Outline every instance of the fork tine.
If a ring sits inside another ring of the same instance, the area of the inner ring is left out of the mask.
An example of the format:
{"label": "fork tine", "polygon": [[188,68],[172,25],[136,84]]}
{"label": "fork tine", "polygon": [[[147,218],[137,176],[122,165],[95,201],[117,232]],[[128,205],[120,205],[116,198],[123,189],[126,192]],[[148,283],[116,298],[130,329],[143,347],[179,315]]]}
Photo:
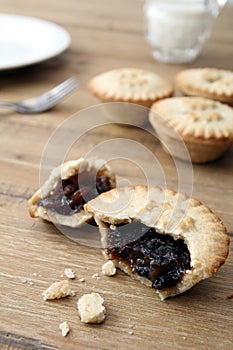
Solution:
{"label": "fork tine", "polygon": [[73,77],[72,77],[68,79],[44,94],[40,97],[48,99],[47,100],[47,106],[49,106],[61,100],[62,98],[66,96],[71,92],[79,86],[78,81]]}
{"label": "fork tine", "polygon": [[72,87],[78,87],[78,85],[79,85],[77,80],[75,79],[77,78],[71,77],[69,78],[60,84],[56,86],[51,90],[57,92],[60,90],[66,89],[66,88],[74,86]]}
{"label": "fork tine", "polygon": [[71,77],[60,84],[56,86],[49,91],[44,94],[44,96],[51,95],[55,94],[55,95],[59,94],[63,94],[64,91],[71,91],[79,85],[77,79],[73,77]]}
{"label": "fork tine", "polygon": [[71,77],[53,88],[45,93],[39,96],[25,100],[21,101],[11,102],[0,102],[0,106],[4,106],[12,109],[20,113],[38,113],[43,112],[51,108],[78,87],[78,82],[75,77]]}

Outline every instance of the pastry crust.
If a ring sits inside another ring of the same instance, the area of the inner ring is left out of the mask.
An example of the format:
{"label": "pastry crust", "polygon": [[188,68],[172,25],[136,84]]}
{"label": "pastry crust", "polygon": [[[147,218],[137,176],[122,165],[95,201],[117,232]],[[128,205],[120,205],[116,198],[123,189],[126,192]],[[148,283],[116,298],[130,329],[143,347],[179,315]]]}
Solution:
{"label": "pastry crust", "polygon": [[90,80],[88,87],[91,93],[103,102],[127,102],[139,104],[147,107],[151,106],[153,102],[166,97],[172,96],[174,91],[172,85],[162,77],[154,73],[140,69],[132,68],[122,68],[105,72],[96,76]]}
{"label": "pastry crust", "polygon": [[226,103],[233,104],[233,72],[229,70],[225,70],[214,68],[194,68],[192,69],[184,70],[178,73],[175,79],[177,87],[184,93],[187,95],[196,96],[200,96],[209,98],[220,101]]}
{"label": "pastry crust", "polygon": [[[225,261],[228,255],[229,243],[229,237],[223,224],[219,218],[207,207],[197,200],[168,189],[164,190],[158,187],[153,187],[149,189],[145,186],[138,186],[128,187],[112,190],[102,194],[84,205],[86,212],[94,216],[96,222],[99,226],[104,253],[107,258],[107,242],[110,225],[135,221],[141,222],[149,227],[153,227],[159,233],[172,236],[175,240],[180,239],[184,240],[190,253],[191,263],[191,269],[186,271],[180,282],[174,287],[167,288],[160,290],[156,290],[162,300],[168,297],[174,296],[184,292],[192,287],[200,281],[213,275]],[[122,261],[117,259],[114,263],[133,278],[138,280],[144,284],[151,286],[151,281],[143,277],[132,271],[130,267]]]}
{"label": "pastry crust", "polygon": [[171,150],[172,155],[186,160],[186,158],[182,151],[182,140],[183,140],[190,154],[191,160],[194,162],[200,163],[218,159],[229,147],[233,140],[233,111],[232,107],[226,105],[216,101],[200,97],[177,97],[165,99],[152,105],[149,116],[150,122],[158,134],[165,147]]}
{"label": "pastry crust", "polygon": [[92,215],[82,210],[69,216],[63,215],[57,212],[47,209],[42,206],[38,206],[36,202],[47,197],[52,194],[54,190],[58,185],[61,180],[68,179],[73,176],[84,171],[89,171],[93,170],[97,173],[100,168],[104,168],[106,174],[110,180],[111,188],[115,187],[115,175],[110,167],[106,164],[104,160],[98,159],[88,159],[80,158],[77,160],[72,160],[65,163],[53,169],[48,179],[36,193],[30,198],[29,203],[29,212],[32,218],[38,217],[51,222],[55,224],[63,225],[71,227],[78,227],[84,224],[92,219]]}

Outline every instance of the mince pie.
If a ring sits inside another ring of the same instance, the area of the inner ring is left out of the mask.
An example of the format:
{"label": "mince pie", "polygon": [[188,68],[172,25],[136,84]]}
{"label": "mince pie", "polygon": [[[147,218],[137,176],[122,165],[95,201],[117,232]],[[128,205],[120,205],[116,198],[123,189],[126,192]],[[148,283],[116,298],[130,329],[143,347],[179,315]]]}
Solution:
{"label": "mince pie", "polygon": [[94,198],[103,192],[105,192],[115,187],[115,175],[111,169],[103,160],[95,159],[87,159],[79,158],[81,159],[66,162],[52,171],[50,177],[45,183],[32,197],[29,201],[30,209],[30,215],[33,217],[41,217],[41,218],[52,222],[55,224],[65,225],[71,227],[78,227],[86,222],[92,220],[92,215],[84,211],[83,208],[84,203]]}
{"label": "mince pie", "polygon": [[[101,101],[104,102],[109,102],[105,104],[106,115],[113,121],[116,122],[128,123],[134,125],[141,125],[148,122],[148,108],[156,101],[173,95],[174,90],[170,82],[159,75],[152,72],[136,68],[121,68],[102,73],[92,78],[89,82],[88,87],[91,93]],[[110,102],[118,102],[114,104]]]}
{"label": "mince pie", "polygon": [[197,200],[178,193],[172,190],[166,190],[156,187],[149,188],[140,186],[117,188],[102,194],[84,205],[87,214],[92,214],[99,227],[104,254],[107,259],[113,260],[114,264],[135,279],[148,286],[154,288],[162,300],[186,291],[202,280],[212,276],[225,261],[228,255],[229,243],[229,237],[223,224],[217,216],[207,207]]}
{"label": "mince pie", "polygon": [[153,127],[156,131],[165,150],[173,156],[186,160],[190,160],[195,163],[203,163],[215,160],[222,156],[227,149],[231,146],[233,139],[233,108],[225,104],[205,98],[199,97],[175,97],[166,99],[154,103],[150,111],[149,120]]}
{"label": "mince pie", "polygon": [[176,84],[184,94],[194,96],[200,96],[205,97],[229,104],[233,104],[233,72],[229,70],[226,70],[214,68],[194,68],[181,71],[175,76]]}

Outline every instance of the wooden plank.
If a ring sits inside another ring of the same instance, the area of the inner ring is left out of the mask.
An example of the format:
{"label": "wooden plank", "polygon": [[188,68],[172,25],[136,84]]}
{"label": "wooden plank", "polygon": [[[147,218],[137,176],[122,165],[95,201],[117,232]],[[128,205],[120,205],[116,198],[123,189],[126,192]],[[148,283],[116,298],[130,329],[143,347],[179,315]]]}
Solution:
{"label": "wooden plank", "polygon": [[[87,81],[96,74],[114,68],[128,66],[139,67],[157,72],[173,82],[175,74],[181,69],[192,66],[196,67],[213,66],[232,69],[233,39],[231,34],[233,8],[226,8],[216,22],[211,39],[206,44],[202,54],[192,65],[188,64],[169,65],[156,62],[152,57],[151,50],[145,39],[142,18],[143,1],[127,0],[114,1],[102,0],[83,1],[79,0],[58,1],[14,0],[8,2],[0,0],[1,11],[39,17],[62,24],[71,34],[72,42],[70,49],[62,55],[42,64],[16,71],[0,73],[0,91],[1,99],[11,100],[25,98],[39,94],[71,75],[76,76],[80,82],[80,89],[51,111],[35,116],[0,112],[0,167],[1,171],[0,194],[0,290],[0,349],[69,349],[114,349],[118,350],[147,349],[232,349],[233,337],[232,332],[233,320],[232,291],[233,251],[232,246],[226,263],[214,277],[204,281],[183,295],[161,302],[153,290],[137,283],[121,272],[111,279],[101,274],[103,259],[99,246],[99,235],[97,230],[89,226],[65,234],[52,225],[29,216],[27,200],[39,186],[40,162],[46,146],[56,129],[72,115],[99,102],[87,91]],[[232,147],[222,159],[210,164],[194,165],[193,195],[212,208],[221,218],[227,227],[232,241],[233,233],[232,214],[233,210]],[[168,186],[178,188],[179,175],[173,161],[162,149],[157,139],[151,134],[152,128],[147,124],[144,131],[133,127],[112,126],[102,127],[87,132],[67,151],[67,160],[86,154],[99,144],[119,137],[136,141],[155,155],[163,170]],[[107,319],[102,325],[85,325],[80,322],[76,306],[77,300],[82,294],[97,291],[104,297],[107,310]],[[43,301],[41,293],[53,282],[60,279],[66,267],[71,267],[79,277],[70,282],[77,296],[49,302]],[[122,160],[112,162],[119,178],[134,183],[141,181],[142,175],[135,165]],[[58,325],[65,320],[69,322],[72,331],[63,339]],[[59,146],[48,157],[50,164],[59,159]],[[149,163],[146,155],[142,153],[132,160]],[[181,186],[189,191],[189,177],[184,177]],[[155,179],[160,185],[163,179],[158,170]],[[68,136],[75,131],[68,126]],[[98,271],[100,279],[91,278]],[[77,122],[77,130],[84,127]],[[78,281],[83,276],[86,282]]]}
{"label": "wooden plank", "polygon": [[0,332],[0,339],[1,349],[4,350],[10,350],[8,349],[15,350],[22,349],[43,350],[53,350],[57,349],[55,347],[51,347],[48,345],[41,344],[41,341],[39,340],[28,338],[4,332]]}
{"label": "wooden plank", "polygon": [[[44,342],[54,346],[58,344],[62,349],[65,340],[59,338],[58,324],[64,320],[68,320],[71,324],[72,332],[67,340],[68,348],[72,349],[72,344],[89,344],[90,348],[102,349],[111,347],[118,349],[118,345],[113,343],[113,339],[121,335],[120,344],[125,344],[125,349],[130,349],[135,341],[139,342],[140,348],[145,349],[144,345],[153,346],[155,339],[150,335],[155,333],[157,342],[169,349],[173,349],[174,343],[204,350],[208,337],[208,333],[212,333],[211,344],[216,344],[216,350],[222,343],[227,350],[232,339],[231,328],[225,326],[226,321],[230,327],[232,320],[232,314],[228,312],[232,305],[232,301],[226,297],[232,293],[232,282],[229,278],[232,274],[232,250],[231,257],[217,275],[211,279],[203,282],[182,296],[161,303],[152,290],[140,285],[121,273],[114,278],[103,277],[100,272],[103,259],[99,250],[75,243],[60,234],[52,225],[28,218],[24,202],[8,198],[8,203],[3,208],[0,243],[5,248],[1,256],[1,277],[4,287],[1,296],[4,301],[1,312],[2,328],[11,332],[17,329],[20,323],[20,335],[38,337]],[[69,267],[74,269],[79,277],[85,277],[85,283],[80,283],[77,279],[71,282],[72,287],[77,293],[77,298],[86,292],[98,291],[105,297],[108,315],[106,322],[102,326],[86,327],[80,323],[76,309],[76,297],[53,302],[43,302],[41,294],[44,289],[54,281],[61,278],[64,268]],[[130,324],[136,324],[133,337],[128,334]],[[91,277],[98,271],[102,279],[96,280]],[[83,235],[83,229],[76,233]],[[150,307],[145,306],[145,299]],[[22,220],[18,221],[19,213]],[[217,321],[213,323],[213,316]],[[136,315],[133,308],[137,309]],[[104,339],[104,345],[100,339]],[[200,332],[199,323],[202,328]]]}

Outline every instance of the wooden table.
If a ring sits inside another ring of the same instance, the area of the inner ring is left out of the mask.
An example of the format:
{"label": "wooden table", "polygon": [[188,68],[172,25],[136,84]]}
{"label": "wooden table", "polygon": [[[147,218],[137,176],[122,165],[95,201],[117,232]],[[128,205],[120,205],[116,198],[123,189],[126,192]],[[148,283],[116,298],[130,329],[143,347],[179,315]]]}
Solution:
{"label": "wooden table", "polygon": [[[20,70],[0,73],[0,100],[22,99],[41,93],[69,76],[75,76],[80,82],[80,89],[49,112],[34,116],[11,113],[0,115],[0,157],[1,173],[0,196],[0,242],[1,246],[0,263],[0,304],[0,349],[121,349],[232,349],[233,337],[233,300],[227,297],[233,293],[233,253],[231,249],[227,262],[213,278],[204,281],[188,292],[178,297],[162,302],[157,298],[153,290],[139,284],[120,272],[113,278],[103,277],[100,272],[103,261],[100,249],[80,244],[85,228],[77,232],[79,244],[70,240],[52,225],[37,219],[29,218],[27,200],[39,186],[39,172],[42,153],[51,136],[58,126],[74,113],[97,103],[86,88],[87,81],[96,74],[113,68],[134,66],[154,71],[172,81],[176,72],[185,67],[199,67],[210,66],[232,69],[233,46],[232,25],[233,8],[226,8],[214,25],[213,35],[204,48],[202,55],[191,65],[168,65],[156,62],[151,55],[151,50],[144,37],[142,11],[143,1],[127,0],[114,1],[102,0],[83,1],[61,0],[22,0],[0,1],[1,12],[34,16],[57,22],[70,32],[72,39],[71,46],[64,54],[47,62]],[[233,210],[232,149],[221,159],[211,164],[194,166],[193,195],[212,208],[223,220],[232,239],[233,233],[232,214]],[[163,152],[159,143],[151,136],[144,137],[146,132],[133,127],[116,127],[96,128],[82,138],[77,147],[73,147],[69,155],[78,158],[99,143],[114,137],[125,137],[139,142],[156,154],[165,173],[168,185],[177,187],[176,173],[171,158]],[[76,301],[82,294],[97,291],[104,297],[107,309],[107,319],[102,325],[85,325],[81,323],[76,310]],[[78,278],[70,282],[77,296],[51,302],[43,302],[41,292],[60,277],[66,267],[72,267]],[[67,319],[71,328],[70,334],[65,338],[60,335],[59,324]],[[135,178],[127,166],[120,164],[118,172],[134,182]],[[56,148],[50,159],[51,165],[57,156]],[[101,279],[91,278],[98,271]],[[79,281],[80,277],[85,277],[85,284]],[[147,129],[152,130],[148,124]]]}

